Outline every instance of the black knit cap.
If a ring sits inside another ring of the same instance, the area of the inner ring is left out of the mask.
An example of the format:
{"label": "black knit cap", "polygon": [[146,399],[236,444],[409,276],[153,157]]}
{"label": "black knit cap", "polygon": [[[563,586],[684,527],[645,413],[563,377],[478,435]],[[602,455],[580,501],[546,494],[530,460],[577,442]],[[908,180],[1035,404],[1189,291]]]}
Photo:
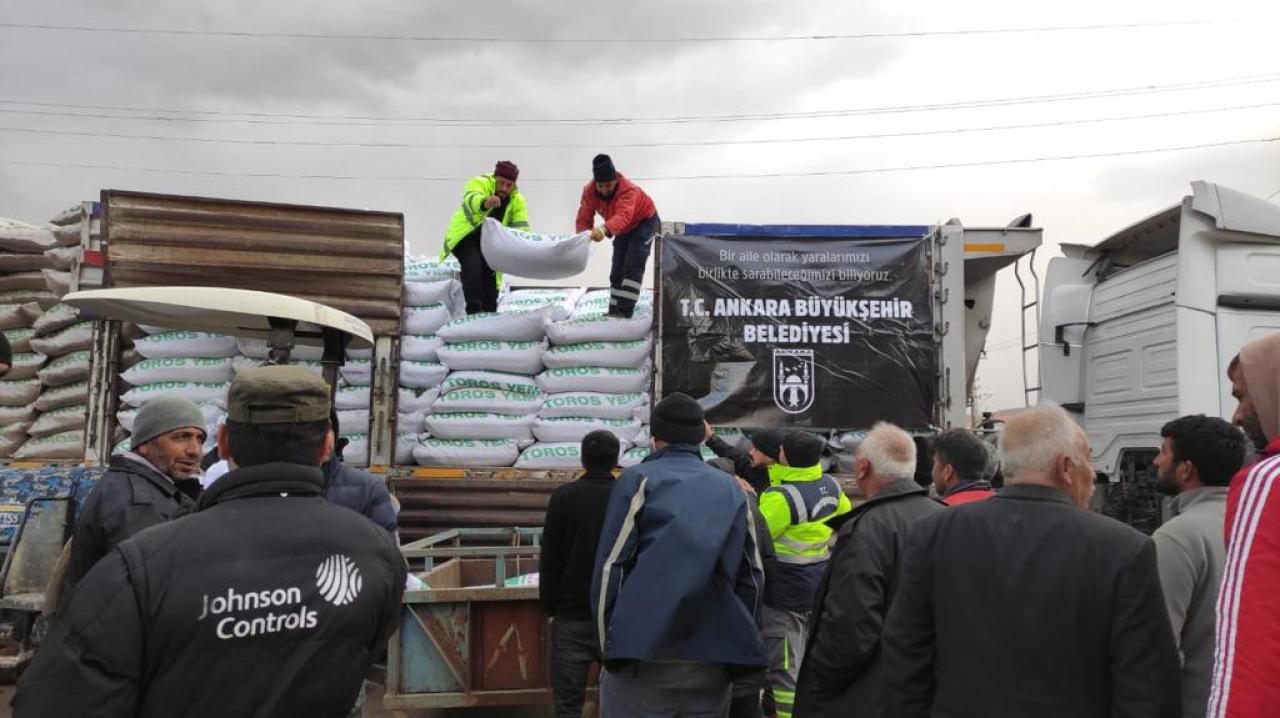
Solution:
{"label": "black knit cap", "polygon": [[763,429],[755,432],[751,435],[750,440],[755,449],[774,461],[778,461],[780,451],[785,435],[785,431],[781,429]]}
{"label": "black knit cap", "polygon": [[809,432],[800,430],[792,430],[787,432],[782,443],[782,451],[785,456],[786,464],[792,467],[805,468],[820,464],[825,443],[823,439]]}
{"label": "black knit cap", "polygon": [[651,412],[650,429],[652,438],[674,444],[698,445],[702,443],[706,432],[704,413],[700,405],[688,395],[676,392],[668,395],[655,405]]}
{"label": "black knit cap", "polygon": [[592,167],[594,182],[608,182],[617,179],[617,173],[613,163],[609,155],[605,154],[599,154],[593,158]]}

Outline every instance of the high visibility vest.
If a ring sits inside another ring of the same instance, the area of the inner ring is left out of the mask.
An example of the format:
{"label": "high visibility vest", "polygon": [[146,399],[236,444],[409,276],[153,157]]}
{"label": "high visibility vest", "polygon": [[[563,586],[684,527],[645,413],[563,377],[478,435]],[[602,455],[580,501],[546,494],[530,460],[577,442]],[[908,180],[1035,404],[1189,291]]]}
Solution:
{"label": "high visibility vest", "polygon": [[[443,260],[462,239],[481,226],[490,211],[484,208],[484,201],[496,191],[497,181],[494,174],[475,176],[466,184],[461,205],[452,216],[444,238],[444,246],[440,256]],[[503,225],[513,228],[529,230],[529,225],[526,201],[517,188],[511,194],[503,217],[498,218]]]}
{"label": "high visibility vest", "polygon": [[834,532],[826,521],[852,511],[852,504],[835,479],[823,474],[820,466],[798,468],[775,465],[770,468],[771,487],[763,492],[760,499],[760,508],[772,535],[777,561],[784,564],[807,565],[822,563],[830,558]]}

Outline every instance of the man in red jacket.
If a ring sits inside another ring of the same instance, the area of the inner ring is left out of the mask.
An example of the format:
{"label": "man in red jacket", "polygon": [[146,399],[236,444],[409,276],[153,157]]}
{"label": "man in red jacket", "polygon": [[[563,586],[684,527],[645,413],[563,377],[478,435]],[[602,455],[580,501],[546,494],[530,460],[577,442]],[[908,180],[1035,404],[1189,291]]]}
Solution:
{"label": "man in red jacket", "polygon": [[[645,192],[616,170],[609,155],[599,154],[593,160],[593,180],[584,187],[576,221],[576,232],[592,230],[592,240],[598,242],[607,237],[613,237],[613,253],[610,277],[611,298],[608,316],[631,318],[637,303],[653,237],[660,231],[660,221],[654,202]],[[605,224],[592,228],[596,213],[604,218]]]}
{"label": "man in red jacket", "polygon": [[1238,405],[1232,422],[1241,427],[1260,452],[1256,462],[1243,468],[1230,482],[1225,525],[1227,554],[1217,606],[1217,628],[1213,684],[1206,715],[1212,718],[1258,718],[1275,715],[1280,702],[1280,682],[1276,678],[1275,667],[1280,660],[1280,613],[1275,608],[1280,590],[1280,384],[1280,331],[1246,344],[1227,370]]}

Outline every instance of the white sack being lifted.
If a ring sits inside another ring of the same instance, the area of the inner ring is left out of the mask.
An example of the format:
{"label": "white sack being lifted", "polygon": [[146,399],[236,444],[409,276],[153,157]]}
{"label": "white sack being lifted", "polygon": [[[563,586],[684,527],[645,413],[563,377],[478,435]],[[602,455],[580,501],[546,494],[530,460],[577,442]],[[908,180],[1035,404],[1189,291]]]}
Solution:
{"label": "white sack being lifted", "polygon": [[570,236],[546,235],[506,227],[491,218],[486,218],[482,227],[481,246],[485,261],[496,271],[520,277],[545,280],[566,278],[584,272],[590,253],[590,233],[584,232]]}

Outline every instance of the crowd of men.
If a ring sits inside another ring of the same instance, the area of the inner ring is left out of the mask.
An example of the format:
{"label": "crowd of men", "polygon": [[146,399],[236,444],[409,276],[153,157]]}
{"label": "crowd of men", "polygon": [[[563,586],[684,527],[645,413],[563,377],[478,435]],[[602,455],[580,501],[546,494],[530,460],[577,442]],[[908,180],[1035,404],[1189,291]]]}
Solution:
{"label": "crowd of men", "polygon": [[[557,490],[548,507],[541,566],[541,597],[552,624],[553,684],[556,716],[581,716],[592,662],[602,665],[599,694],[602,716],[619,716],[902,716],[1096,716],[1249,718],[1280,715],[1280,683],[1273,674],[1280,657],[1280,614],[1273,606],[1280,579],[1280,332],[1246,344],[1227,372],[1238,406],[1231,421],[1194,414],[1166,423],[1153,469],[1172,516],[1151,537],[1090,509],[1096,481],[1088,436],[1061,407],[1043,406],[1020,412],[1003,424],[997,451],[969,430],[950,430],[932,441],[931,487],[917,483],[918,444],[907,431],[887,423],[876,424],[856,448],[854,474],[861,502],[854,506],[823,468],[825,440],[802,430],[761,429],[739,448],[713,435],[696,401],[681,394],[667,395],[652,411],[653,454],[614,480],[617,439],[598,431],[583,440],[584,477]],[[698,449],[703,442],[722,458],[704,463]]]}
{"label": "crowd of men", "polygon": [[[1237,407],[1231,421],[1193,414],[1166,423],[1154,469],[1173,516],[1150,537],[1089,509],[1096,481],[1088,436],[1061,407],[1043,406],[1017,413],[1003,425],[997,452],[968,430],[949,430],[931,442],[930,487],[917,482],[918,444],[903,428],[879,422],[855,448],[856,506],[824,468],[827,441],[804,430],[764,429],[738,447],[714,436],[697,401],[678,392],[664,397],[651,411],[652,454],[616,477],[620,441],[607,431],[592,432],[582,440],[583,476],[555,490],[547,508],[540,566],[541,603],[551,619],[552,682],[557,716],[581,716],[592,664],[600,664],[600,708],[606,718],[637,716],[1095,716],[1251,718],[1280,715],[1280,613],[1273,606],[1280,582],[1280,341],[1280,331],[1245,345],[1227,370]],[[182,399],[155,399],[140,408],[130,444],[91,491],[66,548],[50,634],[21,679],[12,705],[16,716],[347,716],[360,712],[364,675],[394,630],[407,572],[396,542],[393,500],[380,480],[335,460],[336,426],[328,385],[304,368],[273,366],[241,372],[232,383],[216,444],[230,471],[205,487],[197,478],[206,436],[200,408]],[[699,450],[704,443],[721,457],[706,463]]]}

